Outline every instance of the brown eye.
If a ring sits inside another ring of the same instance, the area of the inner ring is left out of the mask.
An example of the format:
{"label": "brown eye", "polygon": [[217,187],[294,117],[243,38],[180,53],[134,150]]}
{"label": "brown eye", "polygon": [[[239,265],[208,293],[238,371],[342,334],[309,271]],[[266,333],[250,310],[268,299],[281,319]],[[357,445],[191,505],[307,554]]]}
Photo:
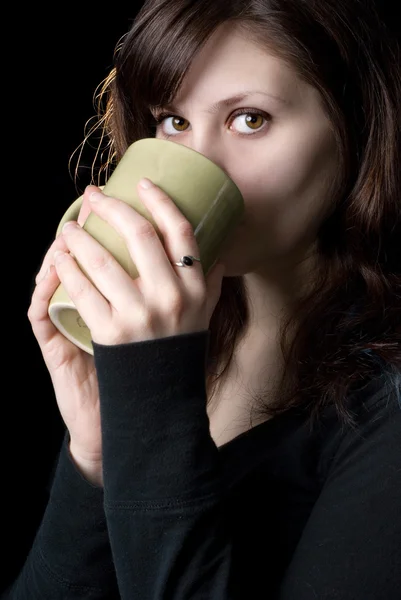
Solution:
{"label": "brown eye", "polygon": [[[244,111],[242,108],[242,112],[237,113],[232,116],[230,124],[229,129],[235,131],[241,135],[250,135],[251,133],[261,131],[266,124],[268,120],[267,115],[265,116],[259,112],[253,111]],[[234,122],[236,124],[234,127]]]}
{"label": "brown eye", "polygon": [[172,117],[172,124],[174,128],[178,131],[183,131],[188,127],[185,127],[185,123],[189,124],[188,123],[188,121],[182,118],[178,117]]}
{"label": "brown eye", "polygon": [[245,121],[248,126],[252,129],[259,129],[263,124],[264,119],[261,115],[257,115],[249,114],[251,115],[247,115]]}

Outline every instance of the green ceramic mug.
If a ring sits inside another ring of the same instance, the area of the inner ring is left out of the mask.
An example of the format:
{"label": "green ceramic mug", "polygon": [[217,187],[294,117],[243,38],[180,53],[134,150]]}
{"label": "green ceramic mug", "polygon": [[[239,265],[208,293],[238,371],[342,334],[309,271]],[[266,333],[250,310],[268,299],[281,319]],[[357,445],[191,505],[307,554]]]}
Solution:
{"label": "green ceramic mug", "polygon": [[[153,224],[160,238],[161,234],[154,221],[137,194],[137,185],[142,177],[147,177],[164,191],[174,202],[193,227],[199,250],[199,256],[205,276],[217,260],[223,243],[243,217],[244,203],[239,189],[222,169],[203,155],[182,145],[169,141],[152,138],[146,138],[133,143],[127,150],[104,187],[103,192],[126,202]],[[51,321],[69,340],[88,353],[93,354],[90,332],[61,283],[50,300],[48,311]],[[83,223],[83,228],[108,250],[128,273],[134,278],[138,277],[138,272],[122,239],[110,225],[91,212]],[[67,210],[63,216],[57,230],[57,235],[66,221],[77,220],[82,203],[82,195]]]}

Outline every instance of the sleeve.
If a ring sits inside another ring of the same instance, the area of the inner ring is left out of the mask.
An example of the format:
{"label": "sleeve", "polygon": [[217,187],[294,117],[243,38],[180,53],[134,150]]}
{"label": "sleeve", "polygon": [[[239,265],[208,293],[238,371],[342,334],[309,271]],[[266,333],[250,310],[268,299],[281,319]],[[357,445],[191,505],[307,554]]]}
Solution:
{"label": "sleeve", "polygon": [[373,404],[369,401],[362,404],[360,425],[357,430],[346,434],[343,438],[330,462],[327,478],[302,535],[287,571],[278,596],[279,600],[394,600],[400,599],[401,579],[401,405],[397,388],[392,389]]}
{"label": "sleeve", "polygon": [[98,373],[102,427],[103,469],[105,499],[104,504],[120,593],[123,600],[138,598],[149,600],[230,600],[233,596],[229,588],[232,543],[230,533],[231,529],[226,521],[218,451],[210,435],[206,406],[205,371],[209,332],[204,332],[136,343],[132,345],[108,346],[94,345],[95,362]]}
{"label": "sleeve", "polygon": [[[210,435],[206,406],[205,363],[208,347],[208,332],[193,334],[118,346],[93,345],[99,381],[103,444],[105,510],[121,600],[232,600],[237,597],[234,589],[233,548],[234,524],[229,521],[218,451]],[[269,588],[269,580],[261,594],[269,600],[396,600],[400,587],[401,492],[400,429],[401,410],[392,394],[369,405],[357,432],[341,434],[324,484],[278,591]]]}
{"label": "sleeve", "polygon": [[73,462],[69,450],[69,436],[66,432],[61,449],[47,506],[30,552],[18,577],[2,598],[9,600],[118,600],[119,596],[103,505],[103,489],[92,485],[83,477]]}

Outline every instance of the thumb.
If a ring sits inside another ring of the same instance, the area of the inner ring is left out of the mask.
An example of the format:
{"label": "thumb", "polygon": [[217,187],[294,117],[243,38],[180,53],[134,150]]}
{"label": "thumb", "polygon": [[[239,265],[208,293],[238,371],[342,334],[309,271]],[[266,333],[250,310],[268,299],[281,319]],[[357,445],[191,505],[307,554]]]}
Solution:
{"label": "thumb", "polygon": [[207,315],[210,322],[211,318],[218,302],[220,298],[222,289],[222,284],[225,271],[225,265],[221,262],[217,261],[206,276],[207,298]]}

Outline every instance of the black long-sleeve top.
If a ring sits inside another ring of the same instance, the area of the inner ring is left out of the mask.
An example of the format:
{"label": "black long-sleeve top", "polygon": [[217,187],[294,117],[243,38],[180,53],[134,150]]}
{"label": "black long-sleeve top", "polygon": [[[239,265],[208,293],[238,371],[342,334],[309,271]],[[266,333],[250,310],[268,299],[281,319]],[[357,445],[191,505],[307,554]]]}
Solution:
{"label": "black long-sleeve top", "polygon": [[68,450],[68,431],[63,441],[47,507],[30,553],[19,575],[4,597],[10,600],[260,600],[399,600],[401,585],[401,426],[400,379],[389,382],[380,374],[348,401],[359,424],[356,430],[342,425],[333,406],[325,410],[319,426],[311,431],[304,412],[295,409],[259,425],[218,448],[211,438],[206,408],[205,367],[210,332],[205,332],[117,346],[93,345],[99,381],[103,448],[104,489],[90,484],[75,467]]}

